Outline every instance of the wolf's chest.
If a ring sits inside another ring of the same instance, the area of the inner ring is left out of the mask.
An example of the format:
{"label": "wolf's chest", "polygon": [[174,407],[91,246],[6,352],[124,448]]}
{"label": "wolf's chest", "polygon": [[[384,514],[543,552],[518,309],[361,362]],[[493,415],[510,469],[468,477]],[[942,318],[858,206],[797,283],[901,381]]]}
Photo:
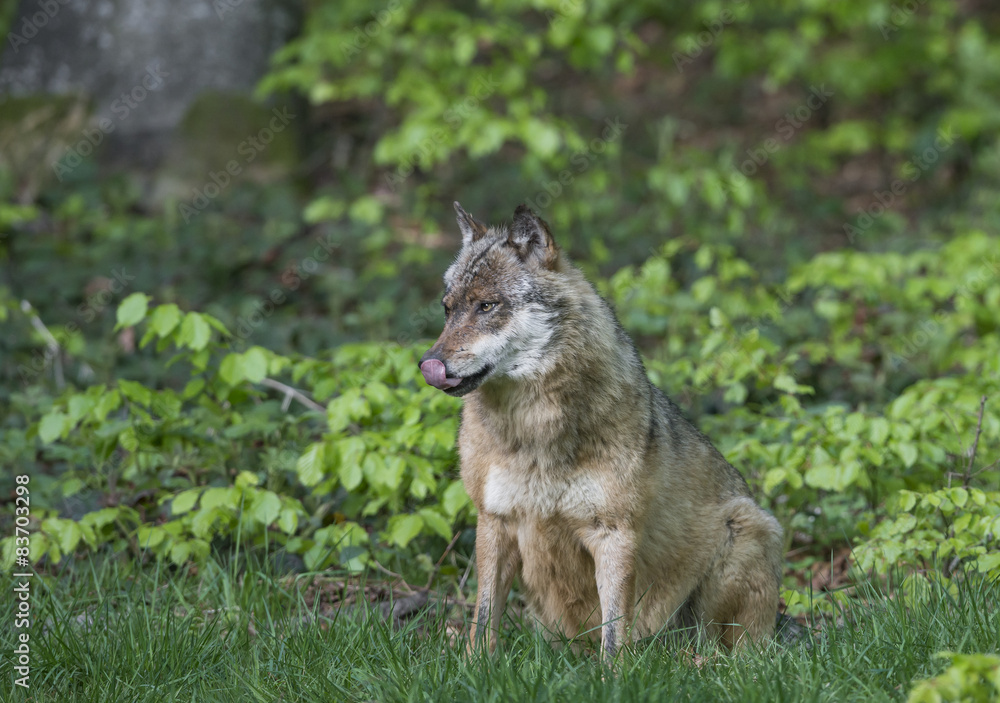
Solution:
{"label": "wolf's chest", "polygon": [[606,502],[606,490],[595,477],[582,470],[567,472],[546,472],[542,470],[503,466],[491,466],[484,484],[483,501],[486,511],[497,515],[542,518],[566,517],[586,520],[598,514]]}

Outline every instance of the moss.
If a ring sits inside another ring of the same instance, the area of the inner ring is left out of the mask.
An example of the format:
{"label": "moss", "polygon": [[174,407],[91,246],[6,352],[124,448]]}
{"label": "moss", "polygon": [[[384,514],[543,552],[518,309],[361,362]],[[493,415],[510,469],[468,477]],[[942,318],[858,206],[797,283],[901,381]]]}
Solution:
{"label": "moss", "polygon": [[270,105],[263,105],[242,94],[210,92],[202,95],[194,102],[178,128],[175,144],[168,159],[168,167],[178,175],[187,178],[204,179],[208,173],[223,169],[234,160],[245,177],[258,181],[270,181],[285,177],[293,170],[298,160],[297,113]]}

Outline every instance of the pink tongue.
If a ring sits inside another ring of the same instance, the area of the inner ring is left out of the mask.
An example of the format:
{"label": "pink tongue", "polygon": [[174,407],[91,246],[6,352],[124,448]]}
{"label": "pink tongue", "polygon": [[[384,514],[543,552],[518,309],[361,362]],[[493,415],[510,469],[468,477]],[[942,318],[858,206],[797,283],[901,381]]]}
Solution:
{"label": "pink tongue", "polygon": [[446,378],[446,369],[444,363],[436,359],[429,359],[421,364],[420,369],[425,379],[428,384],[440,389],[449,388],[459,385],[463,379],[459,378]]}

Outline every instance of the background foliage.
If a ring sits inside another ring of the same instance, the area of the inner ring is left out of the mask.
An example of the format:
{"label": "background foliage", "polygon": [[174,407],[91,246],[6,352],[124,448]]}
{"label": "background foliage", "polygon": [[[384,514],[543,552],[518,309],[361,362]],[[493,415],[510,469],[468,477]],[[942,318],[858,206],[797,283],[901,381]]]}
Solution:
{"label": "background foliage", "polygon": [[[305,570],[378,568],[455,580],[464,563],[433,564],[457,533],[456,553],[468,557],[474,516],[458,480],[454,444],[458,403],[423,385],[414,362],[439,329],[439,277],[459,244],[449,205],[456,199],[483,220],[499,221],[526,201],[550,221],[557,238],[612,302],[641,347],[653,381],[672,395],[735,464],[786,528],[790,561],[785,598],[791,612],[834,607],[802,596],[811,571],[849,544],[855,564],[878,580],[894,568],[1000,577],[1000,203],[995,196],[1000,179],[1000,12],[984,3],[786,2],[627,3],[616,0],[505,0],[455,4],[392,0],[381,6],[351,0],[310,6],[302,34],[279,52],[258,94],[300,97],[310,105],[297,178],[272,188],[239,181],[196,219],[181,218],[174,202],[150,204],[133,177],[88,166],[26,192],[24,173],[0,168],[0,464],[31,476],[34,529],[30,552],[43,568],[102,549],[196,564],[223,546],[275,550]],[[991,661],[958,658],[949,671],[996,671]],[[9,539],[0,553],[6,566],[15,552]],[[935,700],[929,682],[913,700]]]}

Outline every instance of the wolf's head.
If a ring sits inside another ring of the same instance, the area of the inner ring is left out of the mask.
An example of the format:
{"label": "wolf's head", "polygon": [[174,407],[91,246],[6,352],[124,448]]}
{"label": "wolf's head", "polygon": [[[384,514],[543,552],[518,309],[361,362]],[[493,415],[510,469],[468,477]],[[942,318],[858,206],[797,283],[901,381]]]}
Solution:
{"label": "wolf's head", "polygon": [[545,371],[548,365],[545,350],[555,331],[554,324],[559,301],[554,298],[555,282],[565,265],[546,224],[523,204],[516,209],[511,227],[486,227],[471,216],[456,202],[457,221],[463,237],[462,249],[444,277],[445,289],[442,301],[446,318],[444,330],[434,345],[420,359],[420,368],[427,383],[455,396],[465,395],[494,377],[525,378]]}

